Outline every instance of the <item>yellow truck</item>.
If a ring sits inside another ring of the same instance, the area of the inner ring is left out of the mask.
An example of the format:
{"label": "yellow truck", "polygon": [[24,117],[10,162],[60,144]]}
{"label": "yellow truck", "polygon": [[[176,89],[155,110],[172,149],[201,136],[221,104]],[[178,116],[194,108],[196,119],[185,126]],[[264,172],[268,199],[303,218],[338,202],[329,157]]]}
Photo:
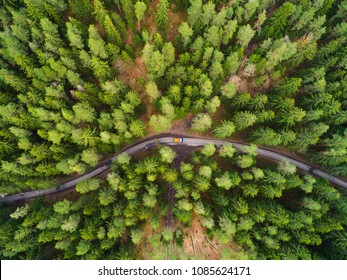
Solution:
{"label": "yellow truck", "polygon": [[173,142],[176,143],[180,143],[184,142],[184,138],[173,138]]}

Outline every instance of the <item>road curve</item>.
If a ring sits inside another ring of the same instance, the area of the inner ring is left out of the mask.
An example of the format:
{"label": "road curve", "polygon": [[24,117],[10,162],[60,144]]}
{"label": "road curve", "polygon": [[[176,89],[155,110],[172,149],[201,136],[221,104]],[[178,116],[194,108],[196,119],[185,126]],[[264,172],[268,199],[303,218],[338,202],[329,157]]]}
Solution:
{"label": "road curve", "polygon": [[[11,195],[0,198],[0,203],[11,203],[23,201],[64,191],[72,188],[79,182],[86,179],[94,177],[108,170],[113,162],[117,160],[120,154],[124,152],[131,155],[138,151],[158,144],[171,146],[175,145],[202,146],[210,143],[219,146],[231,144],[238,150],[242,151],[245,146],[249,144],[243,144],[232,141],[226,141],[210,139],[200,138],[185,137],[181,135],[173,135],[169,137],[159,137],[163,135],[157,135],[157,137],[143,142],[139,142],[119,153],[102,165],[74,179],[68,181],[54,188],[46,190],[36,190],[13,195]],[[310,165],[272,151],[258,147],[257,151],[258,155],[277,161],[284,161],[286,160],[300,169],[304,171],[309,172],[314,175],[324,178],[334,184],[347,189],[347,182],[337,177],[317,169]],[[178,143],[173,142],[173,137],[184,137],[184,142]]]}

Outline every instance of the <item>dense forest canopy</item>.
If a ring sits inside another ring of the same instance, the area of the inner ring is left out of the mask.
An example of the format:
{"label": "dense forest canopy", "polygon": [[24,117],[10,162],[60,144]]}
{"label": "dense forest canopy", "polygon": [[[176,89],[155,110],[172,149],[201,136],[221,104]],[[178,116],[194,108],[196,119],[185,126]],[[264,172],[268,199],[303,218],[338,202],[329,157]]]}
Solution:
{"label": "dense forest canopy", "polygon": [[[231,147],[206,147],[178,160],[175,151],[163,146],[135,160],[124,154],[107,175],[91,179],[77,185],[75,196],[56,202],[38,200],[12,209],[2,205],[0,252],[3,258],[131,258],[164,258],[160,253],[166,245],[171,248],[172,258],[192,258],[186,251],[176,249],[185,247],[187,230],[190,226],[199,224],[208,240],[218,240],[219,258],[259,258],[272,259],[347,258],[347,200],[324,180],[300,173],[284,161],[277,166],[256,161],[256,145],[266,146],[299,156],[335,175],[347,177],[347,1],[323,0],[312,1],[238,0],[154,0],[67,0],[2,0],[0,6],[0,195],[9,195],[29,190],[48,189],[90,170],[121,149],[145,137],[164,131],[238,140],[254,144],[240,155]],[[152,251],[145,254],[141,245],[149,243]],[[176,221],[174,226],[165,220]]]}
{"label": "dense forest canopy", "polygon": [[[1,219],[5,221],[0,230],[0,245],[3,258],[38,259],[42,258],[87,259],[182,258],[186,259],[195,258],[307,259],[346,258],[346,236],[347,198],[331,187],[327,181],[310,176],[297,174],[295,168],[286,162],[264,166],[256,163],[256,146],[246,147],[242,153],[238,153],[232,145],[217,148],[210,144],[196,151],[178,165],[173,164],[177,155],[171,148],[162,146],[158,150],[154,149],[140,159],[134,160],[126,154],[121,155],[105,178],[91,178],[77,184],[76,191],[80,195],[71,200],[64,199],[49,205],[41,200],[12,209],[4,208]],[[206,241],[199,239],[203,230],[219,253],[212,255],[206,247]],[[176,192],[172,206],[166,197],[170,187]],[[176,222],[174,227],[169,225],[171,214]],[[195,243],[196,253],[190,252],[191,242]]]}

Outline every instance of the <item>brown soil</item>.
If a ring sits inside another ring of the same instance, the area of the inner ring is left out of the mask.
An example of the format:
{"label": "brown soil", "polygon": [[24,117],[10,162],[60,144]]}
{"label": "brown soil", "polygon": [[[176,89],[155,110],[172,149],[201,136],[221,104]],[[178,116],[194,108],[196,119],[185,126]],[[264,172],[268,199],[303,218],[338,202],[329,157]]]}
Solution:
{"label": "brown soil", "polygon": [[184,252],[189,256],[194,259],[215,260],[220,259],[222,255],[221,256],[222,251],[229,248],[231,252],[238,251],[236,246],[231,243],[225,245],[221,244],[214,238],[210,240],[205,234],[205,230],[201,224],[199,217],[195,215],[192,220],[191,227],[183,230],[184,237],[183,244]]}
{"label": "brown soil", "polygon": [[126,33],[126,37],[124,41],[125,44],[128,45],[129,45],[133,46],[133,31],[130,29],[128,29]]}
{"label": "brown soil", "polygon": [[145,64],[141,57],[136,57],[135,62],[130,62],[118,61],[115,66],[118,70],[120,72],[117,78],[123,81],[130,86],[131,89],[137,91],[140,95],[142,102],[146,109],[146,113],[139,118],[144,122],[148,125],[149,119],[153,112],[153,106],[148,95],[147,95],[145,91],[144,84],[138,82],[140,78],[144,81],[148,80],[147,79],[147,72]]}
{"label": "brown soil", "polygon": [[171,130],[170,128],[170,133],[175,133],[182,134],[180,133],[184,134],[188,133],[191,125],[192,117],[193,119],[193,114],[190,114],[184,118],[173,122],[172,125]]}
{"label": "brown soil", "polygon": [[48,195],[44,197],[44,201],[48,204],[50,205],[59,201],[66,199],[70,201],[72,201],[76,200],[79,196],[80,194],[76,192],[75,188],[71,189],[67,190],[69,191],[63,191],[60,193]]}
{"label": "brown soil", "polygon": [[249,84],[246,79],[240,77],[236,75],[233,75],[229,77],[228,81],[231,81],[236,85],[236,89],[238,93],[245,93],[250,92],[250,88]]}
{"label": "brown soil", "polygon": [[137,81],[139,78],[146,79],[147,75],[147,72],[145,64],[141,57],[136,57],[135,61],[133,62],[117,62],[117,66],[122,63],[119,75],[116,77],[129,85],[131,89],[136,90],[138,90]]}
{"label": "brown soil", "polygon": [[[172,42],[177,35],[178,33],[178,28],[182,22],[186,20],[187,18],[187,14],[183,12],[173,12],[175,6],[174,4],[170,6],[169,13],[168,12],[169,21],[167,29],[168,33],[167,34],[167,40]],[[143,20],[144,26],[148,31],[151,35],[153,35],[157,32],[158,32],[157,26],[155,21],[155,17],[157,6],[159,0],[153,0],[150,5],[149,7],[149,11],[147,11],[146,15]]]}
{"label": "brown soil", "polygon": [[174,6],[176,5],[173,4],[168,14],[169,19],[168,30],[168,37],[167,39],[172,42],[178,34],[178,28],[184,20],[185,22],[187,18],[187,13],[177,12],[172,12],[172,9],[173,11],[175,7]]}
{"label": "brown soil", "polygon": [[146,30],[152,35],[153,35],[157,32],[157,28],[155,20],[156,8],[159,1],[160,0],[153,0],[150,5],[143,19],[143,23]]}
{"label": "brown soil", "polygon": [[266,92],[271,87],[272,83],[270,78],[268,74],[266,74],[266,78],[264,82],[260,87],[256,88],[255,85],[255,78],[248,78],[243,76],[242,73],[242,69],[238,71],[240,73],[237,75],[231,75],[228,79],[228,81],[232,81],[236,86],[237,92],[240,93],[248,93],[253,94]]}
{"label": "brown soil", "polygon": [[97,30],[101,37],[102,35],[102,38],[105,34],[105,32],[101,24],[102,23],[97,22],[96,21],[95,26]]}
{"label": "brown soil", "polygon": [[149,241],[149,240],[152,236],[154,232],[149,223],[148,221],[145,226],[143,228],[144,235],[143,242],[140,243],[137,247],[137,251],[139,255],[139,259],[147,260],[151,258],[150,256],[152,251],[152,247]]}

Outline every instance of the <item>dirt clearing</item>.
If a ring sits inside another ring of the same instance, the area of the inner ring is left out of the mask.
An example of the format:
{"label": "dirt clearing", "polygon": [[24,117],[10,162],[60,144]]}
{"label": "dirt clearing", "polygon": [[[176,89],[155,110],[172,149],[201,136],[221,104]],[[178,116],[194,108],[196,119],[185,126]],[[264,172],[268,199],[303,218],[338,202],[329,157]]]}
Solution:
{"label": "dirt clearing", "polygon": [[233,255],[238,255],[238,250],[236,246],[232,243],[224,245],[219,243],[215,238],[209,239],[206,235],[205,230],[201,224],[200,220],[198,216],[194,215],[190,227],[183,230],[184,237],[183,244],[184,252],[190,257],[194,259],[211,260],[217,260],[223,258],[223,252],[228,251],[231,259]]}

